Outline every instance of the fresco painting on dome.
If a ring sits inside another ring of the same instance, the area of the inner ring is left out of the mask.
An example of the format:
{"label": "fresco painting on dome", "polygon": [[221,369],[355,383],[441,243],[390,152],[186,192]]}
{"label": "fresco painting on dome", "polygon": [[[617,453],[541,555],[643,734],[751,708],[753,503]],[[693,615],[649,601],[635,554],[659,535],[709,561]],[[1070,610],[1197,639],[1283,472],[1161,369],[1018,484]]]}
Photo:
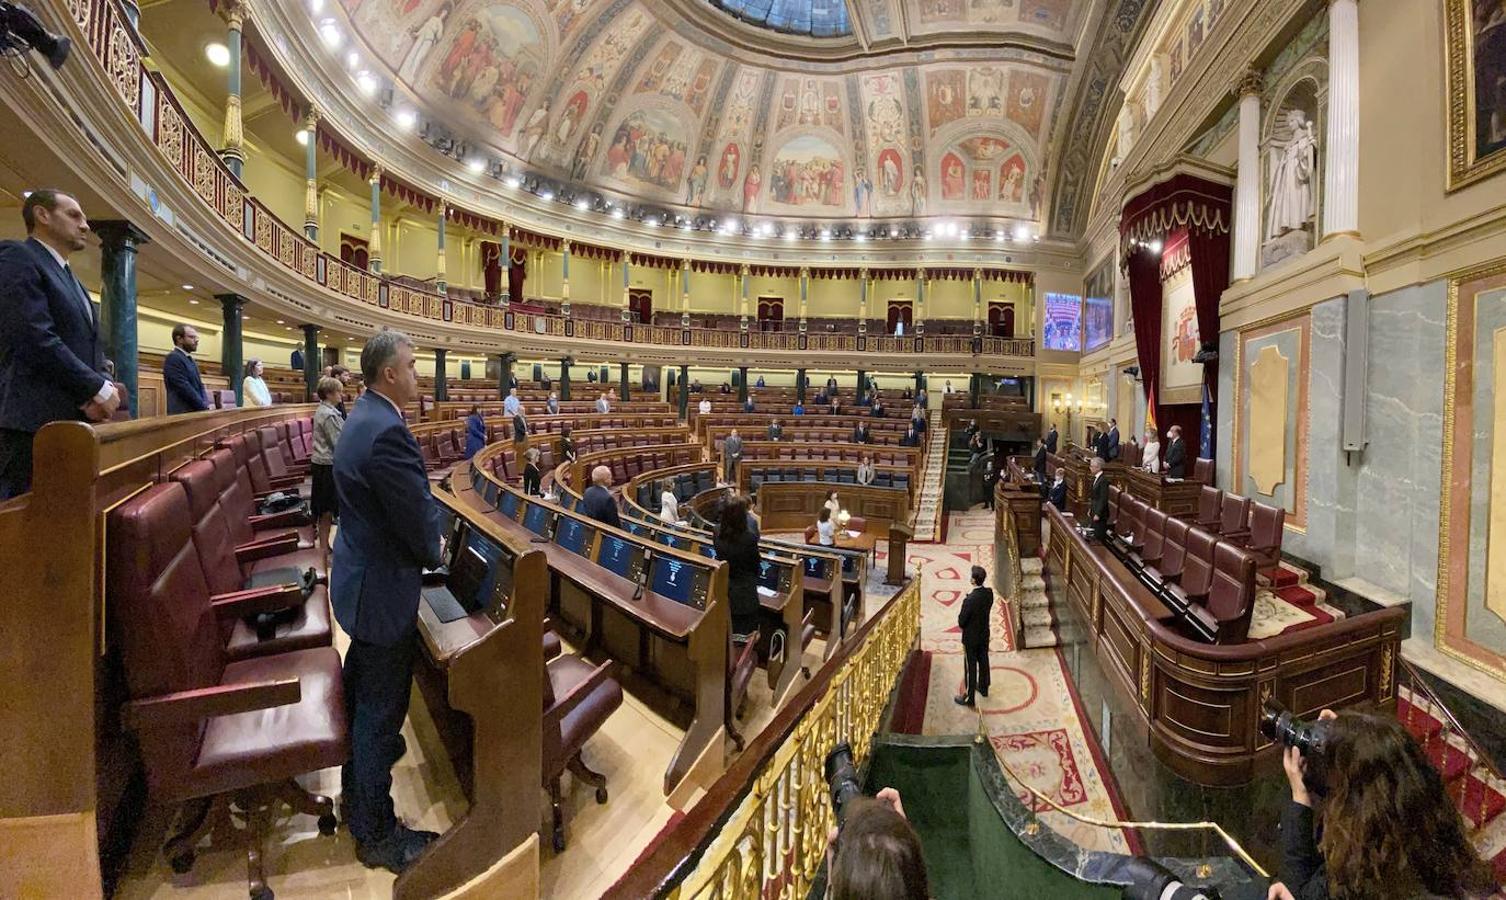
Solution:
{"label": "fresco painting on dome", "polygon": [[789,78],[784,81],[779,100],[776,131],[792,126],[826,126],[840,133],[845,130],[841,112],[841,89],[839,83],[808,78]]}
{"label": "fresco painting on dome", "polygon": [[864,166],[858,165],[854,171],[853,186],[855,215],[863,217],[873,217],[873,184]]}
{"label": "fresco painting on dome", "polygon": [[[437,53],[427,82],[452,99],[462,102],[483,114],[492,127],[505,134],[513,130],[529,92],[544,66],[544,46],[538,28],[528,13],[517,7],[504,4],[493,4],[468,17],[451,39]],[[404,59],[399,75],[408,79],[418,76],[427,61],[416,57],[423,53],[424,42],[421,34]]]}
{"label": "fresco painting on dome", "polygon": [[945,71],[926,72],[926,87],[927,119],[929,127],[932,132],[951,122],[963,117],[965,113],[964,74],[962,70],[950,69]]}
{"label": "fresco painting on dome", "polygon": [[906,123],[904,109],[901,99],[902,84],[895,74],[886,73],[864,77],[863,93],[866,98],[864,112],[870,137],[878,143],[894,143],[903,139]]}
{"label": "fresco painting on dome", "polygon": [[668,41],[659,48],[652,61],[644,72],[637,85],[636,93],[659,92],[672,68],[684,50],[684,46],[677,41]]}
{"label": "fresco painting on dome", "polygon": [[1057,30],[1065,29],[1067,25],[1067,17],[1071,7],[1071,0],[1022,0],[1020,21]]}
{"label": "fresco painting on dome", "polygon": [[570,38],[573,27],[578,23],[584,21],[583,13],[595,0],[547,0],[546,9],[555,16],[556,29],[559,35],[561,46]]}
{"label": "fresco painting on dome", "polygon": [[961,200],[965,198],[966,168],[960,157],[951,151],[943,156],[941,163],[941,177],[942,199],[950,201]]}
{"label": "fresco painting on dome", "polygon": [[589,104],[589,98],[585,91],[576,91],[566,102],[551,135],[557,147],[565,148],[576,134],[584,120],[586,111]]}
{"label": "fresco painting on dome", "polygon": [[1009,85],[1008,118],[1025,129],[1034,137],[1039,138],[1041,134],[1048,84],[1047,78],[1041,73],[1015,68],[1010,71]]}
{"label": "fresco painting on dome", "polygon": [[721,124],[721,131],[724,136],[742,136],[752,121],[753,107],[763,74],[758,70],[744,67],[737,74]]}
{"label": "fresco painting on dome", "polygon": [[971,199],[975,201],[988,201],[991,197],[991,172],[986,169],[975,169],[972,174],[972,190]]}
{"label": "fresco painting on dome", "polygon": [[1044,302],[1043,347],[1048,350],[1075,352],[1081,351],[1081,321],[1082,301],[1080,296],[1056,293],[1046,293]]}
{"label": "fresco painting on dome", "polygon": [[1183,46],[1179,39],[1171,49],[1169,53],[1170,67],[1170,79],[1173,83],[1180,77],[1183,67]]}
{"label": "fresco painting on dome", "polygon": [[1026,165],[1022,156],[1016,153],[1002,164],[999,171],[999,185],[997,197],[999,201],[1016,204],[1022,203],[1024,199],[1024,187],[1026,171]]}
{"label": "fresco painting on dome", "polygon": [[899,196],[904,185],[904,161],[899,150],[892,146],[881,151],[877,158],[878,189],[883,196],[894,197]]}
{"label": "fresco painting on dome", "polygon": [[1084,319],[1084,351],[1091,351],[1106,345],[1113,337],[1113,296],[1114,284],[1113,257],[1110,256],[1090,275],[1085,284]]}
{"label": "fresco painting on dome", "polygon": [[927,24],[949,25],[992,24],[1015,20],[1017,16],[1016,9],[1016,0],[922,0],[919,4],[921,22]]}
{"label": "fresco painting on dome", "polygon": [[[793,206],[818,206],[841,207],[845,205],[847,193],[844,166],[840,152],[828,141],[812,135],[801,135],[790,140],[781,147],[770,166],[768,181],[768,196],[775,203]],[[750,168],[750,179],[756,168]]]}
{"label": "fresco painting on dome", "polygon": [[686,142],[683,123],[673,115],[661,110],[638,110],[628,116],[615,130],[605,154],[604,173],[619,180],[632,180],[664,189],[676,189],[686,167]]}
{"label": "fresco painting on dome", "polygon": [[723,149],[717,164],[717,184],[724,190],[730,190],[736,182],[740,166],[740,149],[736,143],[728,143]]}
{"label": "fresco painting on dome", "polygon": [[1003,116],[1004,110],[1005,70],[996,67],[986,66],[969,70],[967,78],[968,93],[966,115],[970,117],[987,116]]}
{"label": "fresco painting on dome", "polygon": [[1204,38],[1204,12],[1200,5],[1193,13],[1188,24],[1188,50],[1189,56],[1197,50]]}

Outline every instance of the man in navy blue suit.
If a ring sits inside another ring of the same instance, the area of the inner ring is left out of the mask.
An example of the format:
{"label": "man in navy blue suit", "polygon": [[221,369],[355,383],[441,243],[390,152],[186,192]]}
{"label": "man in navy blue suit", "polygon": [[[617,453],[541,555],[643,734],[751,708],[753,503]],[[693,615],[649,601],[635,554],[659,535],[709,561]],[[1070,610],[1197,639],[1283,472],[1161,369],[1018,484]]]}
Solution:
{"label": "man in navy blue suit", "polygon": [[34,433],[50,421],[67,420],[108,421],[121,403],[121,393],[104,373],[104,357],[91,300],[68,266],[69,255],[85,248],[90,227],[76,199],[56,190],[32,191],[22,204],[22,217],[29,238],[24,241],[0,241],[0,501],[29,491],[31,484]]}
{"label": "man in navy blue suit", "polygon": [[409,829],[396,819],[391,794],[391,767],[406,752],[401,730],[408,708],[423,570],[441,564],[439,514],[431,496],[420,450],[401,413],[402,406],[419,399],[412,340],[397,331],[383,330],[367,341],[360,362],[368,390],[355,402],[336,448],[333,473],[342,515],[331,570],[330,593],[336,619],[352,640],[344,661],[344,687],[352,756],[342,771],[343,807],[362,864],[402,872],[437,834]]}
{"label": "man in navy blue suit", "polygon": [[204,385],[195,361],[190,355],[198,349],[199,335],[192,326],[180,323],[174,326],[172,333],[174,348],[164,359],[163,374],[166,389],[167,411],[169,415],[210,409]]}

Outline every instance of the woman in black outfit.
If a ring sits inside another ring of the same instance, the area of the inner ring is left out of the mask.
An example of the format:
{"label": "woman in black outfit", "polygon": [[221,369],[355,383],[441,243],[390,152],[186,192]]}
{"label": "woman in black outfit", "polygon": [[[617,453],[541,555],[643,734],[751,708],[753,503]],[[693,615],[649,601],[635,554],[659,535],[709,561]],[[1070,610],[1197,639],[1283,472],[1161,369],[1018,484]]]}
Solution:
{"label": "woman in black outfit", "polygon": [[573,441],[569,427],[565,426],[561,432],[561,444],[560,457],[565,460],[572,462],[576,461],[576,454]]}
{"label": "woman in black outfit", "polygon": [[[1281,820],[1283,847],[1282,880],[1270,887],[1269,900],[1357,900],[1373,898],[1445,898],[1469,900],[1491,896],[1497,887],[1490,866],[1481,860],[1466,835],[1465,825],[1437,770],[1404,726],[1392,717],[1322,711],[1329,732],[1316,760],[1304,758],[1296,748],[1286,748],[1283,762],[1293,796]],[[1319,781],[1306,773],[1309,767],[1326,774]]]}
{"label": "woman in black outfit", "polygon": [[539,496],[541,492],[541,471],[539,465],[541,455],[538,447],[530,447],[525,453],[525,467],[523,473],[523,489],[525,494],[529,496]]}
{"label": "woman in black outfit", "polygon": [[727,500],[722,510],[714,543],[717,558],[726,562],[728,570],[728,592],[734,640],[741,636],[750,634],[758,628],[760,606],[757,591],[760,563],[757,534],[749,529],[749,505],[746,497],[738,495]]}

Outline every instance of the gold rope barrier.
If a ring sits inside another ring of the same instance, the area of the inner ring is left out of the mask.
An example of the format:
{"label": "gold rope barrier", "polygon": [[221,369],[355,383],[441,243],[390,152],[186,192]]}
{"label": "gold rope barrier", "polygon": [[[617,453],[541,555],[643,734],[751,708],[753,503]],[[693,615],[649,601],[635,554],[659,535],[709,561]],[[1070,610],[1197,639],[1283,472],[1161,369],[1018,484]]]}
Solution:
{"label": "gold rope barrier", "polygon": [[838,742],[847,739],[860,766],[867,758],[884,709],[920,633],[920,576],[917,572],[874,625],[861,645],[843,662],[826,689],[755,778],[754,785],[696,865],[670,897],[751,900],[768,897],[804,898],[825,855],[828,834],[834,823],[824,772],[825,757]]}

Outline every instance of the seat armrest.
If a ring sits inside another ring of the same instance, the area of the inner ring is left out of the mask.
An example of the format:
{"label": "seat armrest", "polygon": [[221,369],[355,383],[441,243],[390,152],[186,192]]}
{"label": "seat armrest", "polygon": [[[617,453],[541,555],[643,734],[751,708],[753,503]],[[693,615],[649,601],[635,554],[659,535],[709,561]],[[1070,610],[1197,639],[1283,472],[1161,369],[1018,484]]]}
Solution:
{"label": "seat armrest", "polygon": [[293,552],[299,549],[299,537],[296,531],[289,531],[236,546],[235,551],[238,562],[244,563]]}
{"label": "seat armrest", "polygon": [[1247,529],[1240,529],[1240,530],[1224,533],[1220,533],[1219,538],[1225,541],[1235,543],[1243,547],[1249,539],[1252,533]]}
{"label": "seat armrest", "polygon": [[557,728],[566,716],[580,705],[600,686],[610,679],[616,664],[614,661],[606,661],[597,666],[588,677],[574,685],[566,695],[557,699],[553,705],[544,712],[544,726],[547,734],[552,729]]}
{"label": "seat armrest", "polygon": [[301,605],[304,598],[301,584],[270,585],[215,595],[211,596],[211,605],[220,619],[235,619],[265,613],[275,613]]}
{"label": "seat armrest", "polygon": [[127,702],[122,711],[122,720],[126,728],[138,731],[197,722],[205,718],[228,715],[295,704],[301,701],[301,686],[298,678],[285,678],[271,681],[224,685],[177,692]]}
{"label": "seat armrest", "polygon": [[304,524],[305,513],[300,506],[290,509],[275,513],[248,516],[247,521],[255,531],[278,527],[294,527]]}
{"label": "seat armrest", "polygon": [[268,477],[268,482],[272,487],[274,491],[282,490],[287,488],[300,486],[305,477],[301,475],[288,475],[286,476]]}
{"label": "seat armrest", "polygon": [[743,645],[741,652],[738,654],[731,671],[735,672],[749,664],[750,656],[756,661],[757,646],[761,641],[761,631],[755,630],[749,634],[747,643]]}

